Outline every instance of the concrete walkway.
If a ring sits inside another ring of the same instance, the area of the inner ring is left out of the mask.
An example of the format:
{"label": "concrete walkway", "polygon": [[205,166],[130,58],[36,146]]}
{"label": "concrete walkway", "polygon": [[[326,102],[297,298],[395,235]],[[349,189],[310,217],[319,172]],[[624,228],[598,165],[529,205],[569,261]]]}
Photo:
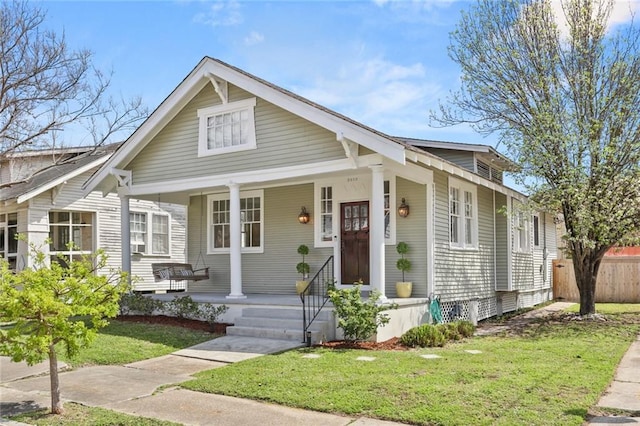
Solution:
{"label": "concrete walkway", "polygon": [[[187,425],[254,425],[259,426],[280,425],[377,426],[397,424],[368,418],[354,418],[298,409],[219,395],[196,392],[173,386],[190,379],[195,373],[255,357],[289,350],[302,345],[297,342],[234,336],[224,336],[169,355],[120,366],[93,366],[65,372],[66,365],[61,365],[60,381],[62,398],[66,402],[73,401],[89,406],[97,406],[134,415],[172,421]],[[25,363],[13,363],[6,357],[0,357],[0,425],[13,425],[17,423],[2,419],[9,416],[50,406],[48,363],[43,363],[29,368]]]}

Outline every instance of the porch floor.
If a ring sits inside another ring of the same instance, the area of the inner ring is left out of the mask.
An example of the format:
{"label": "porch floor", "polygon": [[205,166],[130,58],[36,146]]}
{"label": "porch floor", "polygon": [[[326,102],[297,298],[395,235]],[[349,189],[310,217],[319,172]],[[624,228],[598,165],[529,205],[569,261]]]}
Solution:
{"label": "porch floor", "polygon": [[254,305],[301,306],[302,304],[299,295],[293,295],[259,294],[245,294],[247,298],[227,298],[227,293],[195,292],[176,292],[156,294],[149,295],[153,298],[164,301],[172,301],[175,297],[190,296],[195,302],[216,304],[235,305]]}

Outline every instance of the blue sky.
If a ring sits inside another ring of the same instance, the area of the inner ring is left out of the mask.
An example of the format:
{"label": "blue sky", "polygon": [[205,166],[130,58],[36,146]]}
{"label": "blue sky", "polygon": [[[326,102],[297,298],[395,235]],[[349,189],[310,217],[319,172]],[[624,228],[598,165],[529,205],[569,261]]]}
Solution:
{"label": "blue sky", "polygon": [[[445,129],[428,127],[428,115],[449,92],[458,87],[459,69],[447,56],[448,35],[454,28],[462,11],[472,3],[443,0],[401,1],[232,1],[130,1],[40,2],[47,15],[45,25],[60,34],[63,30],[70,47],[93,50],[95,65],[104,70],[114,70],[113,91],[126,97],[141,96],[148,107],[153,110],[182,80],[204,56],[215,57],[283,87],[390,135],[462,142],[492,144],[492,138],[485,139],[464,125]],[[623,22],[629,15],[629,2],[615,18]],[[633,8],[640,9],[640,0],[630,0]]]}

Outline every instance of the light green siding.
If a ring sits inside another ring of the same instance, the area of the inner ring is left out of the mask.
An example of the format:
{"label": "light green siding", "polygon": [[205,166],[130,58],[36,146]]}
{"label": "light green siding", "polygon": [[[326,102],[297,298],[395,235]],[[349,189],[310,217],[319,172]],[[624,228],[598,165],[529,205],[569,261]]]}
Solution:
{"label": "light green siding", "polygon": [[434,148],[426,148],[427,151],[444,159],[448,161],[458,165],[464,168],[473,172],[475,171],[474,155],[473,152],[467,151],[450,150],[446,149]]}
{"label": "light green siding", "polygon": [[[246,253],[242,255],[243,293],[295,294],[295,282],[299,277],[294,266],[301,260],[296,250],[301,243],[310,246],[310,254],[306,259],[311,268],[312,276],[333,252],[331,248],[313,248],[313,227],[311,223],[304,225],[298,223],[297,218],[301,206],[306,206],[315,221],[315,214],[312,210],[313,202],[313,184],[305,184],[265,189],[263,202],[264,214],[264,253]],[[206,255],[206,212],[201,218],[200,213],[201,199],[197,196],[191,198],[189,209],[189,261],[195,263],[202,248],[205,265],[209,267],[210,280],[197,282],[189,286],[191,291],[226,293],[230,292],[229,254],[216,254]],[[206,211],[206,194],[202,205]]]}
{"label": "light green siding", "polygon": [[463,250],[450,247],[449,241],[448,194],[448,181],[446,173],[436,172],[434,176],[436,197],[435,216],[435,293],[441,296],[442,301],[453,300],[466,300],[473,298],[492,297],[494,288],[494,253],[493,226],[494,220],[492,191],[483,187],[477,187],[478,209],[478,249],[470,250]]}
{"label": "light green siding", "polygon": [[[427,254],[427,233],[426,186],[400,178],[396,178],[396,198],[399,200],[404,197],[410,206],[410,214],[407,218],[396,217],[396,242],[405,241],[409,246],[409,252],[407,257],[413,264],[410,272],[405,273],[405,280],[413,282],[411,297],[427,297],[427,267],[428,263]],[[400,256],[396,252],[395,245],[387,245],[385,253],[386,296],[391,297],[396,297],[395,282],[402,280],[402,274],[396,267],[397,260]],[[397,205],[391,209],[393,214],[397,215]]]}
{"label": "light green siding", "polygon": [[[344,151],[335,134],[326,130],[259,98],[255,110],[257,149],[202,157],[198,158],[198,123],[197,110],[219,104],[219,100],[211,87],[207,85],[135,158],[126,168],[132,170],[135,184],[141,184],[167,180],[168,176],[182,179],[267,169],[300,164],[309,164],[317,162],[344,158]],[[246,92],[231,85],[229,92],[230,102],[252,97]]]}
{"label": "light green siding", "polygon": [[509,246],[508,219],[505,212],[507,200],[505,195],[495,191],[495,202],[496,238],[496,290],[501,291],[508,291],[508,268]]}

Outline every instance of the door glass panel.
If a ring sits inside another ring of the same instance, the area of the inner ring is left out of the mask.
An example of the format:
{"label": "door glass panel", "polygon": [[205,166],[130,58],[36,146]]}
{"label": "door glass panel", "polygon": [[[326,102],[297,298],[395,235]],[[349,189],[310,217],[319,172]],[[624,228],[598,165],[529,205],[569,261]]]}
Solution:
{"label": "door glass panel", "polygon": [[347,231],[351,231],[351,220],[347,218],[345,218],[344,223],[344,230]]}
{"label": "door glass panel", "polygon": [[344,210],[345,210],[345,218],[351,218],[351,210],[350,206],[346,206]]}
{"label": "door glass panel", "polygon": [[352,207],[353,211],[353,217],[355,218],[359,217],[359,208],[358,206],[354,206]]}
{"label": "door glass panel", "polygon": [[354,218],[353,221],[353,230],[356,231],[360,230],[360,223],[359,218]]}

